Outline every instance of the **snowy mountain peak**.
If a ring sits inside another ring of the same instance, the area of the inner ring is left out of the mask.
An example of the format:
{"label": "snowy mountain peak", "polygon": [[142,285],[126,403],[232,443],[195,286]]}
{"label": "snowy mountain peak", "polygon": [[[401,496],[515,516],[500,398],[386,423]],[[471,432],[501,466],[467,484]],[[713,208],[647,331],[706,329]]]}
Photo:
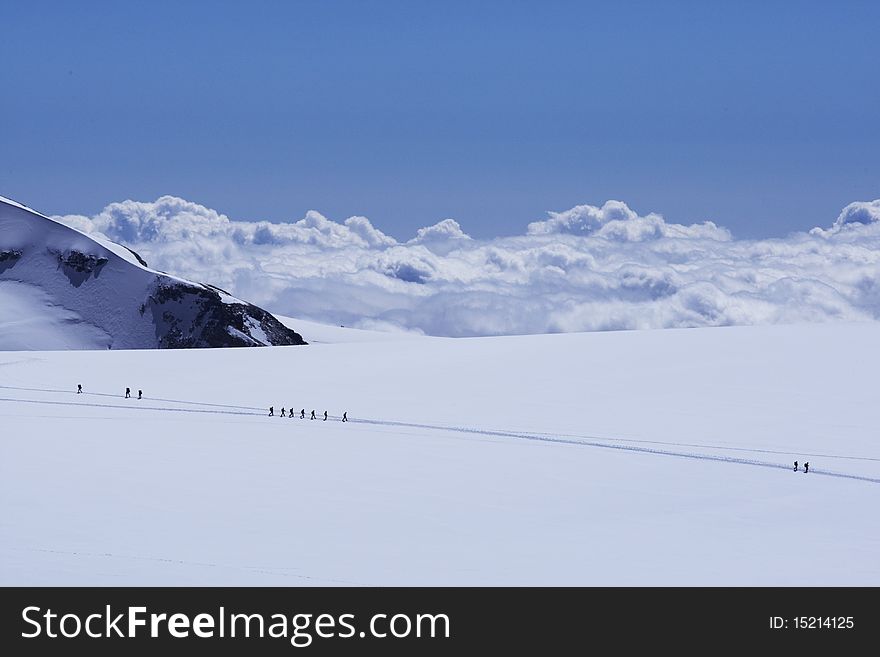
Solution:
{"label": "snowy mountain peak", "polygon": [[270,313],[211,286],[192,282],[150,269],[142,258],[126,247],[79,232],[8,198],[0,197],[0,350],[21,349],[89,349],[186,348],[291,345],[307,344],[298,333],[284,326]]}

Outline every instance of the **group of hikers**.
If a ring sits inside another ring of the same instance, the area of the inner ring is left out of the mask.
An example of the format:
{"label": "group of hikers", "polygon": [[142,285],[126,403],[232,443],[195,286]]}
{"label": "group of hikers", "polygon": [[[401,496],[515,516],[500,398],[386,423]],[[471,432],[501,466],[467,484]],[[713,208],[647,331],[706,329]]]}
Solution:
{"label": "group of hikers", "polygon": [[[131,398],[131,389],[126,386],[124,398]],[[77,384],[77,394],[82,394],[83,392],[82,384]],[[138,390],[138,394],[137,399],[142,399],[143,394],[142,390]]]}
{"label": "group of hikers", "polygon": [[[296,414],[295,410],[291,408],[288,415],[287,410],[282,407],[280,416],[293,418]],[[125,399],[131,398],[131,389],[126,386],[124,397]],[[82,384],[77,384],[77,394],[83,394],[83,388]],[[274,411],[274,407],[270,405],[268,416],[275,416]],[[139,389],[137,392],[137,399],[142,399],[143,395],[143,391]],[[341,419],[342,422],[348,422],[347,416],[347,412],[344,412]],[[299,416],[301,419],[305,419],[305,410],[304,408],[300,411]],[[311,412],[311,420],[317,419],[314,408]],[[328,412],[325,410],[323,414],[323,420],[328,421]]]}
{"label": "group of hikers", "polygon": [[[291,407],[288,415],[286,408],[281,407],[280,417],[285,417],[294,418],[296,415],[296,411]],[[275,416],[274,407],[270,405],[268,414],[271,418]],[[299,414],[300,419],[305,419],[305,410],[303,407]],[[312,409],[310,419],[313,420],[317,419],[315,410]],[[328,421],[328,412],[325,410],[323,414],[323,421]],[[344,412],[341,419],[342,422],[347,422],[347,412]]]}
{"label": "group of hikers", "polygon": [[[294,418],[297,412],[291,407],[289,414],[283,406],[280,413],[280,417],[285,417]],[[270,405],[268,414],[271,418],[275,416],[274,407]],[[131,398],[131,389],[126,386],[125,393],[125,398]],[[803,473],[809,473],[809,462],[804,462]],[[299,414],[301,420],[306,418],[304,407]],[[311,412],[310,419],[313,420],[317,419],[314,408]],[[77,384],[77,394],[82,394],[82,384]],[[347,422],[347,412],[343,412],[341,422]],[[323,421],[328,421],[328,412],[325,410],[323,414]],[[794,471],[799,471],[799,465],[798,461],[794,461]],[[139,389],[137,399],[142,399],[142,390]]]}

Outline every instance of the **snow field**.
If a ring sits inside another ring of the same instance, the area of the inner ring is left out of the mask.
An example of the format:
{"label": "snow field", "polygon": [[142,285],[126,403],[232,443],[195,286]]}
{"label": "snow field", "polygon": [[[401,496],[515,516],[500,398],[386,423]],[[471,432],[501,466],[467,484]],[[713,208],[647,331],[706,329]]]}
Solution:
{"label": "snow field", "polygon": [[[0,353],[0,584],[537,585],[877,585],[880,580],[880,529],[874,512],[880,487],[879,413],[872,394],[880,326],[871,323],[461,339],[414,338],[277,348],[176,351],[12,352]],[[276,407],[329,411],[333,421],[266,417],[269,404]],[[145,400],[121,399],[125,386],[144,389]],[[810,475],[790,471],[794,460],[811,462]],[[337,421],[346,410],[352,423]]]}

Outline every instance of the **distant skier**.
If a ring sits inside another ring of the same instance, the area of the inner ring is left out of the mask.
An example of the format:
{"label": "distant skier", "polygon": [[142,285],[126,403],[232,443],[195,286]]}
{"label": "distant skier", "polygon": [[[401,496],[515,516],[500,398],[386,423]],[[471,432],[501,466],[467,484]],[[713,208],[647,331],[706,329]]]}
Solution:
{"label": "distant skier", "polygon": [[310,416],[311,421],[316,419],[315,412],[314,408],[311,412],[311,418]]}
{"label": "distant skier", "polygon": [[82,394],[82,385],[80,384],[78,384],[77,389],[77,394]]}
{"label": "distant skier", "polygon": [[273,406],[270,406],[269,409],[269,417],[274,416],[274,410]]}
{"label": "distant skier", "polygon": [[293,418],[295,417],[295,410],[292,406],[291,408],[288,417],[292,419]]}
{"label": "distant skier", "polygon": [[323,421],[327,421],[328,417],[328,412],[325,410],[324,412]]}
{"label": "distant skier", "polygon": [[347,412],[344,412],[342,418],[342,422],[347,422]]}
{"label": "distant skier", "polygon": [[301,411],[300,418],[301,419],[305,419],[305,412],[304,407]]}
{"label": "distant skier", "polygon": [[131,394],[130,393],[130,388],[127,387],[125,391],[125,398],[130,398]]}
{"label": "distant skier", "polygon": [[796,460],[794,463],[794,471],[798,471],[798,463]]}
{"label": "distant skier", "polygon": [[138,392],[138,398],[139,400],[142,399],[142,390],[139,389]]}
{"label": "distant skier", "polygon": [[809,462],[805,462],[804,467],[804,471],[806,474],[809,470]]}
{"label": "distant skier", "polygon": [[281,412],[281,417],[286,417],[285,412],[286,412],[284,407],[282,407]]}

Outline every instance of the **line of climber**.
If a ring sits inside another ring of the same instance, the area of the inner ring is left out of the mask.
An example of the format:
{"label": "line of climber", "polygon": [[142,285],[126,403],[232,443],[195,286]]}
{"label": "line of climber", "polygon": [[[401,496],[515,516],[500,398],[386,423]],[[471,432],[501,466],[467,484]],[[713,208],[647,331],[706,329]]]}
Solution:
{"label": "line of climber", "polygon": [[[124,398],[128,399],[132,397],[130,386],[125,388]],[[77,394],[83,394],[83,388],[82,384],[77,384]],[[143,391],[139,389],[137,392],[137,399],[143,399]]]}
{"label": "line of climber", "polygon": [[[291,407],[289,414],[286,408],[281,407],[280,417],[287,417],[292,419],[297,415],[295,410]],[[268,416],[271,417],[275,417],[274,407],[270,405]],[[305,419],[306,415],[304,407],[299,414],[299,419]],[[317,418],[314,408],[311,412],[310,419],[315,421]],[[325,410],[323,414],[323,421],[328,421],[328,411]],[[342,422],[347,422],[347,412],[344,412],[341,419]]]}

